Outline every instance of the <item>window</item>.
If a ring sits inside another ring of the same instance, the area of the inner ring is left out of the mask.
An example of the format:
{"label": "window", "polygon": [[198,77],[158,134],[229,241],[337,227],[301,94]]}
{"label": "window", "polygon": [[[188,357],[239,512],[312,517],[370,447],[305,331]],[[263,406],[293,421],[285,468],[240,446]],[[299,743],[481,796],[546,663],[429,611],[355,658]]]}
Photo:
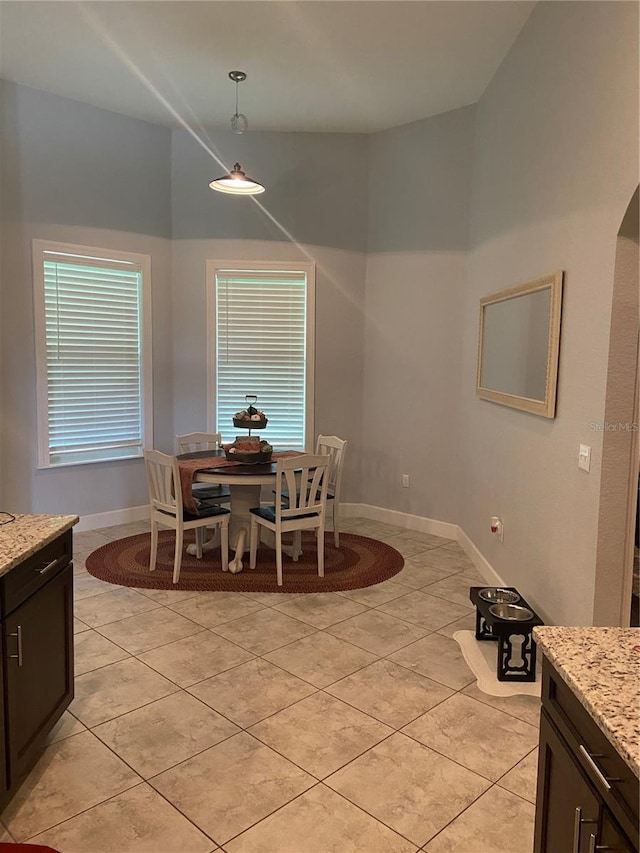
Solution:
{"label": "window", "polygon": [[150,256],[35,240],[33,244],[38,408],[39,467],[49,467],[117,459],[142,457],[144,444],[152,444],[151,400]]}
{"label": "window", "polygon": [[264,436],[276,448],[304,449],[313,447],[314,310],[315,304],[315,266],[311,264],[283,264],[209,261],[207,267],[209,306],[209,427],[221,432],[224,441],[232,441],[240,432],[232,423],[233,414],[246,407],[245,394],[258,395],[258,408],[264,411],[269,420]]}

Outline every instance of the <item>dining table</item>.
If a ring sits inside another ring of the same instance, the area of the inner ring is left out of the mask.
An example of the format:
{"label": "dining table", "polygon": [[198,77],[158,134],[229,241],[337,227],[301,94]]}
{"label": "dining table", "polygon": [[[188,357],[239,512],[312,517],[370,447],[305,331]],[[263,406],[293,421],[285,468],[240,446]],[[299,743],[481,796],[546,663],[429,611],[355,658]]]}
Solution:
{"label": "dining table", "polygon": [[[177,455],[181,478],[183,505],[187,511],[197,511],[192,492],[193,481],[228,486],[231,494],[231,514],[229,526],[229,541],[236,554],[229,561],[229,571],[234,574],[243,570],[243,557],[247,548],[250,531],[251,518],[250,509],[260,506],[261,491],[263,486],[275,486],[278,459],[303,455],[303,451],[295,450],[274,451],[271,462],[249,464],[228,460],[224,449],[198,451]],[[203,544],[203,553],[212,549],[218,545],[216,534]],[[187,546],[187,553],[196,555],[196,544]]]}

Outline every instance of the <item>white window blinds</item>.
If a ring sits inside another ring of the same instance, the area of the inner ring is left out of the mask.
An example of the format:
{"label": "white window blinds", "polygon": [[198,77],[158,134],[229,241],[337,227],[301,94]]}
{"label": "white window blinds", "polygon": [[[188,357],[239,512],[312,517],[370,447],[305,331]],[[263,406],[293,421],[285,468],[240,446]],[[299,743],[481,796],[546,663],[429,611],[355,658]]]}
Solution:
{"label": "white window blinds", "polygon": [[224,441],[232,441],[241,431],[232,426],[232,418],[236,412],[246,407],[245,394],[258,395],[257,407],[264,411],[269,420],[267,428],[261,435],[277,448],[304,449],[309,382],[310,337],[308,331],[309,298],[308,275],[306,271],[270,269],[218,269],[215,274],[216,308],[215,388],[216,392],[216,431],[221,431]]}
{"label": "white window blinds", "polygon": [[45,250],[41,254],[42,290],[37,301],[41,307],[40,323],[44,338],[40,343],[39,373],[41,418],[40,465],[49,466],[142,456],[144,440],[143,313],[143,271],[139,262],[107,257],[95,257]]}

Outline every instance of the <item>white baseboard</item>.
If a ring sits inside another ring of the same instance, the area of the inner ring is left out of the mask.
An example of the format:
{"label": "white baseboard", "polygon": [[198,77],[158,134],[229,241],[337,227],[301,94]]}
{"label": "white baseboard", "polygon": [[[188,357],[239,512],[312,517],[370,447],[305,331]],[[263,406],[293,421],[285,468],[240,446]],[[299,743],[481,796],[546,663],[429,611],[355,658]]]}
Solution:
{"label": "white baseboard", "polygon": [[80,521],[74,528],[74,532],[81,532],[122,524],[149,519],[150,515],[150,510],[149,505],[145,505],[89,515],[80,516]]}
{"label": "white baseboard", "polygon": [[371,505],[351,503],[349,504],[341,503],[340,508],[341,515],[348,517],[362,517],[379,522],[391,524],[411,530],[429,533],[457,540],[459,527],[455,524],[401,512]]}
{"label": "white baseboard", "polygon": [[493,568],[490,564],[463,530],[459,527],[458,542],[484,579],[489,585],[503,587],[508,585]]}
{"label": "white baseboard", "polygon": [[506,584],[484,557],[464,531],[456,524],[437,520],[370,505],[353,503],[347,504],[341,503],[341,514],[345,517],[359,517],[390,524],[410,530],[424,532],[456,540],[487,583],[496,586],[505,586]]}

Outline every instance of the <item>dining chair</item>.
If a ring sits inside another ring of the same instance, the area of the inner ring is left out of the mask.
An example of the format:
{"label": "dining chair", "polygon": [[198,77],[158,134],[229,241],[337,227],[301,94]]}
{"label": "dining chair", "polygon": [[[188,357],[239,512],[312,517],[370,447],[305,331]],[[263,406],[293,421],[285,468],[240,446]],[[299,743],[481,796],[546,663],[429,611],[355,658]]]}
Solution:
{"label": "dining chair", "polygon": [[223,571],[228,570],[228,534],[230,511],[213,501],[202,501],[198,509],[198,514],[194,515],[184,510],[179,470],[176,458],[155,450],[148,450],[144,454],[150,502],[151,526],[151,539],[150,572],[156,569],[158,538],[158,524],[176,530],[173,577],[173,584],[178,582],[181,568],[184,530],[196,529],[196,553],[198,558],[202,558],[202,538],[197,535],[199,531],[208,526],[218,526],[221,532],[221,562]]}
{"label": "dining chair", "polygon": [[294,539],[293,560],[299,559],[299,538],[303,530],[316,530],[318,575],[324,578],[324,536],[327,489],[327,475],[329,467],[329,457],[325,455],[304,454],[296,457],[279,459],[277,463],[275,505],[251,508],[250,557],[250,568],[256,567],[259,525],[275,533],[277,581],[278,587],[283,585],[282,562],[282,534],[294,531]]}
{"label": "dining chair", "polygon": [[[210,450],[219,450],[222,446],[221,433],[194,432],[175,436],[180,454],[186,453]],[[193,483],[193,495],[199,500],[215,500],[219,503],[228,503],[231,499],[230,489],[226,486],[201,483]]]}
{"label": "dining chair", "polygon": [[347,441],[333,435],[319,435],[317,439],[315,453],[321,455],[328,455],[330,459],[329,466],[327,488],[327,508],[331,506],[331,516],[335,547],[339,549],[339,524],[340,496],[343,470]]}

